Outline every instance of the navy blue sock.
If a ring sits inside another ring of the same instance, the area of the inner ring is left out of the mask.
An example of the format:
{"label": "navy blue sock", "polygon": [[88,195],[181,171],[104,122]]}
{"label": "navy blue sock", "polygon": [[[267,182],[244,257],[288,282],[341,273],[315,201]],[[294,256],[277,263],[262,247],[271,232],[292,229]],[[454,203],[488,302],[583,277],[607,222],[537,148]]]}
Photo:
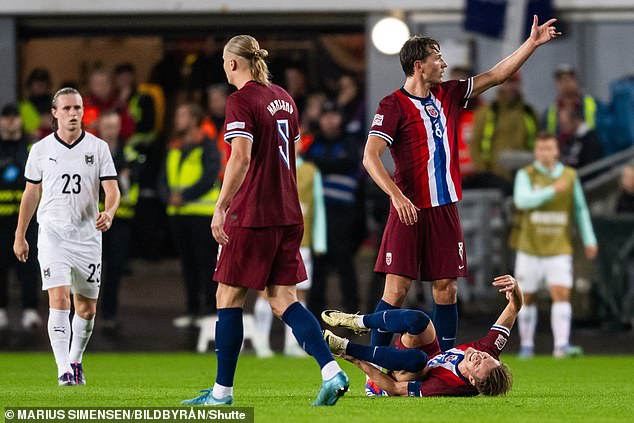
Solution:
{"label": "navy blue sock", "polygon": [[413,349],[399,350],[393,347],[385,346],[378,347],[374,346],[368,346],[356,344],[349,342],[346,349],[347,354],[359,359],[370,362],[391,370],[403,370],[411,372],[415,372],[424,368],[427,362],[428,357],[426,353],[417,349]]}
{"label": "navy blue sock", "polygon": [[239,354],[243,340],[243,310],[240,308],[224,308],[218,310],[218,320],[216,324],[216,329],[215,338],[217,358],[218,362],[217,367],[216,383],[228,387],[233,386],[234,377],[236,369]]}
{"label": "navy blue sock", "polygon": [[417,310],[399,309],[394,310],[388,310],[363,316],[363,323],[367,328],[380,329],[394,333],[408,333],[414,335],[421,333],[426,329],[430,321],[429,316],[422,311]]}
{"label": "navy blue sock", "polygon": [[447,304],[449,305],[434,304],[433,320],[441,350],[445,351],[454,347],[457,330],[458,318],[458,313],[457,304]]}
{"label": "navy blue sock", "polygon": [[[389,345],[392,339],[392,333],[377,329],[371,329],[371,335],[370,344],[373,346],[385,346]],[[380,299],[375,309],[375,313],[383,311],[390,310],[399,309],[399,307],[396,307]]]}
{"label": "navy blue sock", "polygon": [[306,352],[314,357],[319,364],[320,368],[322,368],[334,359],[326,343],[323,338],[320,326],[316,318],[299,302],[295,302],[288,307],[282,315],[282,319],[287,325],[291,327],[293,333],[298,342]]}

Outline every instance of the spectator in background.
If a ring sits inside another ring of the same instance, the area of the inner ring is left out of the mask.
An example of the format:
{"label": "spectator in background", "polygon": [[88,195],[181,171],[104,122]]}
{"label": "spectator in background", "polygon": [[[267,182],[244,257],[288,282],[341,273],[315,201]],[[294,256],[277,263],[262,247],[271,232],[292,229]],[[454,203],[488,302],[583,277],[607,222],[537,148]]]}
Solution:
{"label": "spectator in background", "polygon": [[285,89],[291,96],[295,102],[300,115],[303,113],[306,101],[309,91],[305,71],[296,65],[291,65],[284,70]]}
{"label": "spectator in background", "polygon": [[220,155],[220,164],[219,179],[222,180],[224,176],[224,172],[228,158],[229,146],[224,140],[224,131],[225,113],[227,98],[229,93],[229,89],[226,83],[218,83],[207,88],[207,107],[205,116],[202,123],[202,130],[209,138],[216,141],[217,148]]}
{"label": "spectator in background", "polygon": [[516,208],[522,211],[518,239],[515,275],[524,291],[524,306],[519,314],[519,328],[521,340],[520,358],[531,358],[534,354],[534,336],[538,318],[537,295],[542,280],[548,285],[552,301],[551,312],[551,324],[554,341],[553,357],[558,358],[582,354],[581,348],[569,344],[572,316],[570,298],[573,286],[572,245],[573,216],[577,223],[585,249],[586,258],[593,260],[598,252],[597,243],[582,187],[574,169],[563,165],[558,159],[559,155],[557,140],[555,136],[544,133],[537,138],[534,151],[535,162],[517,172],[513,197]]}
{"label": "spectator in background", "polygon": [[617,201],[615,210],[617,214],[634,214],[634,162],[625,165],[623,169],[620,182],[621,188]]}
{"label": "spectator in background", "polygon": [[[138,171],[138,164],[127,160],[123,150],[125,144],[119,137],[121,126],[121,117],[115,110],[108,110],[101,113],[98,120],[98,136],[107,143],[118,173],[117,178],[121,197],[119,206],[115,214],[116,220],[109,231],[103,233],[103,251],[102,304],[102,314],[103,320],[101,326],[105,331],[113,331],[119,328],[118,312],[119,304],[119,290],[120,282],[127,268],[130,254],[132,223],[139,194]],[[103,209],[102,203],[99,209]]]}
{"label": "spectator in background", "polygon": [[[220,186],[216,183],[220,165],[219,155],[215,142],[208,138],[201,129],[204,111],[195,103],[185,103],[177,108],[174,123],[175,138],[169,144],[164,169],[160,178],[160,189],[161,197],[167,205],[167,213],[172,236],[180,255],[186,293],[186,314],[173,320],[174,326],[182,328],[192,326],[198,316],[215,312],[215,290],[216,284],[212,279],[218,245],[209,233],[210,218],[214,212]],[[200,307],[202,298],[204,306]]]}
{"label": "spectator in background", "polygon": [[48,70],[44,68],[35,68],[29,75],[26,82],[26,92],[25,99],[19,103],[19,110],[25,134],[30,139],[34,141],[42,138],[52,132],[50,110],[52,98],[52,81]]}
{"label": "spectator in background", "polygon": [[315,135],[319,130],[319,121],[323,104],[327,101],[327,97],[323,92],[310,93],[306,99],[305,108],[301,111],[300,126],[300,131],[301,138],[300,143],[300,152],[305,152],[310,146],[314,140]]}
{"label": "spectator in background", "polygon": [[366,117],[365,102],[363,96],[363,92],[356,77],[349,74],[342,74],[337,81],[338,89],[335,100],[337,107],[341,110],[345,129],[346,132],[353,135],[365,134],[365,121]]}
{"label": "spectator in background", "polygon": [[560,151],[560,161],[565,165],[578,169],[583,167],[594,161],[601,159],[603,156],[603,149],[601,144],[598,139],[596,131],[588,126],[584,121],[577,108],[559,109],[559,127],[560,129],[558,138]]}
{"label": "spectator in background", "polygon": [[485,105],[476,112],[473,134],[470,150],[473,163],[476,174],[465,180],[464,188],[494,188],[499,189],[506,195],[511,195],[512,189],[513,173],[506,162],[508,154],[518,151],[530,151],[533,147],[537,129],[537,116],[532,107],[524,101],[521,88],[521,77],[518,71],[513,75],[498,88],[496,98],[490,105]]}
{"label": "spectator in background", "polygon": [[576,110],[589,129],[595,129],[596,123],[596,111],[597,107],[595,99],[591,96],[583,93],[579,85],[575,69],[570,64],[561,64],[556,69],[554,73],[556,91],[557,95],[554,103],[549,106],[543,120],[543,128],[549,133],[555,135],[559,138],[563,129],[560,124],[560,110]]}
{"label": "spectator in background", "polygon": [[208,36],[203,43],[203,49],[198,55],[191,67],[191,73],[189,79],[189,90],[193,101],[200,104],[209,104],[209,92],[208,87],[218,84],[222,84],[226,86],[224,73],[222,65],[223,64],[222,55],[222,46],[214,36]]}
{"label": "spectator in background", "polygon": [[121,127],[120,138],[126,141],[134,133],[135,129],[134,121],[130,116],[127,109],[127,105],[121,105],[114,91],[112,77],[108,71],[102,68],[97,68],[90,74],[88,82],[88,94],[84,99],[84,113],[82,122],[85,129],[94,134],[97,132],[98,119],[100,114],[106,110],[116,110],[121,117]]}
{"label": "spectator in background", "polygon": [[314,279],[309,298],[310,309],[315,313],[319,313],[325,306],[326,283],[330,267],[335,269],[339,277],[343,303],[347,310],[359,310],[359,301],[357,283],[357,275],[354,262],[354,256],[358,246],[355,239],[355,228],[357,224],[356,202],[358,191],[357,175],[360,167],[360,153],[357,141],[343,130],[343,115],[334,103],[326,102],[323,106],[320,121],[320,130],[305,154],[305,159],[316,164],[323,177],[324,193],[326,208],[328,251],[326,255],[315,258]]}
{"label": "spectator in background", "polygon": [[[34,259],[21,264],[12,254],[12,247],[19,210],[21,197],[25,186],[24,172],[28,155],[28,141],[22,130],[22,120],[17,106],[13,104],[6,104],[0,112],[0,330],[7,329],[9,324],[7,313],[7,309],[9,298],[9,273],[11,269],[15,269],[18,281],[21,289],[22,310],[22,328],[29,329],[40,327],[42,322],[37,310],[38,306],[38,265]],[[27,242],[32,245],[34,256],[37,256],[36,244],[38,223],[33,222],[28,228],[26,235]]]}
{"label": "spectator in background", "polygon": [[[468,101],[466,105],[460,112],[458,124],[458,145],[459,159],[461,175],[463,179],[474,174],[474,168],[471,156],[470,148],[473,135],[474,123],[476,110],[483,105],[484,102],[479,96]],[[470,68],[463,66],[453,66],[449,73],[449,80],[466,80],[474,74]]]}

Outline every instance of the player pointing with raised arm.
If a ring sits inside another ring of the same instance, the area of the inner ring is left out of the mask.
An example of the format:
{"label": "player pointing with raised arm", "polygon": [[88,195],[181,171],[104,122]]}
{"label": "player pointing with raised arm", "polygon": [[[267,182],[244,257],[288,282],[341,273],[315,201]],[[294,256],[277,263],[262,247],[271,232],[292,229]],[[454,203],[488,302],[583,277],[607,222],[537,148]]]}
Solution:
{"label": "player pointing with raised arm", "polygon": [[219,257],[214,277],[219,283],[217,294],[218,321],[216,327],[216,348],[218,363],[216,382],[213,389],[205,390],[203,395],[182,403],[193,405],[220,405],[233,403],[233,381],[243,337],[242,313],[248,288],[265,290],[273,312],[291,328],[300,345],[317,360],[321,369],[323,384],[313,405],[332,405],[348,390],[349,382],[346,374],[342,371],[322,338],[318,321],[297,299],[295,285],[307,279],[300,252],[300,245],[303,233],[303,219],[300,207],[296,182],[295,143],[300,138],[297,108],[293,100],[285,90],[269,81],[268,69],[265,60],[269,52],[260,48],[257,40],[247,35],[238,35],[229,40],[223,51],[224,69],[229,83],[239,89],[227,99],[224,139],[231,144],[232,150],[211,225],[213,235],[220,245]]}
{"label": "player pointing with raised arm", "polygon": [[[82,357],[92,332],[100,284],[102,238],[101,233],[110,229],[120,198],[115,167],[106,142],[82,130],[83,102],[79,92],[72,88],[62,88],[53,97],[52,110],[56,131],[34,144],[30,152],[25,169],[26,186],[21,202],[13,251],[20,261],[25,262],[29,257],[29,246],[24,236],[36,208],[39,226],[38,241],[38,259],[42,273],[43,289],[48,291],[49,301],[48,333],[58,369],[58,385],[85,384],[82,366]],[[98,207],[100,185],[105,193],[105,210],[99,212]],[[71,292],[75,309],[71,330],[70,316]]]}
{"label": "player pointing with raised arm", "polygon": [[[415,310],[391,310],[365,315],[353,315],[331,310],[322,313],[323,320],[332,326],[346,327],[359,332],[377,329],[390,333],[402,334],[396,343],[399,349],[392,347],[377,347],[354,344],[343,338],[338,337],[326,330],[324,336],[333,352],[341,355],[365,372],[375,395],[386,394],[390,396],[472,396],[481,393],[485,395],[503,395],[511,388],[512,378],[508,367],[498,359],[505,346],[522,304],[522,293],[515,279],[511,275],[496,277],[493,283],[506,297],[509,302],[486,336],[474,342],[467,343],[441,352],[434,325],[423,311]],[[392,370],[387,374],[382,372],[370,363]]]}
{"label": "player pointing with raised arm", "polygon": [[[462,197],[459,166],[458,137],[459,112],[468,100],[503,82],[516,72],[538,47],[559,35],[553,25],[556,20],[552,19],[539,26],[535,15],[530,36],[517,50],[487,71],[467,80],[442,82],[443,74],[447,66],[437,41],[427,37],[413,36],[403,46],[400,52],[400,60],[406,79],[403,87],[382,99],[372,123],[365,149],[363,163],[371,177],[391,199],[391,209],[374,271],[386,274],[384,293],[374,311],[395,309],[401,307],[413,279],[432,281],[434,304],[433,320],[438,332],[442,350],[453,347],[457,328],[457,293],[456,278],[467,276],[467,257],[456,204]],[[395,165],[393,180],[380,159],[386,148],[390,148]],[[389,345],[392,335],[374,330],[370,344],[377,346]]]}

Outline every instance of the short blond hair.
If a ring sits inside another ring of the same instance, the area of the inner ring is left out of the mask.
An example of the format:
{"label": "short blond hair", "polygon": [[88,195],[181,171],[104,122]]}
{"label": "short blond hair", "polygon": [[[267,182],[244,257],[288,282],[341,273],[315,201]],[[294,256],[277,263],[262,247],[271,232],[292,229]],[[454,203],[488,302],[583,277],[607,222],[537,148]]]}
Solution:
{"label": "short blond hair", "polygon": [[268,56],[268,51],[260,48],[258,41],[253,37],[249,35],[237,35],[230,39],[225,46],[226,51],[245,59],[249,63],[251,72],[254,80],[259,83],[267,86],[271,84],[270,80],[271,78],[268,66],[265,60]]}
{"label": "short blond hair", "polygon": [[489,396],[505,395],[511,389],[513,381],[512,375],[508,366],[504,363],[500,362],[500,366],[493,368],[487,377],[482,379],[475,379],[475,386],[479,393]]}

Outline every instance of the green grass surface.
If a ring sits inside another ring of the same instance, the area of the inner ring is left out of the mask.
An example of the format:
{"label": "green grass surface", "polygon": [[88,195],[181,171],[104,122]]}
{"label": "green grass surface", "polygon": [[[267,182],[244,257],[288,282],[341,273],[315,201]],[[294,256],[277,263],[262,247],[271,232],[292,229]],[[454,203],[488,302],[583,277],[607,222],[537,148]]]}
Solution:
{"label": "green grass surface", "polygon": [[[364,378],[361,372],[347,363],[342,363],[351,380],[351,391],[333,407],[309,407],[320,386],[319,369],[313,359],[289,359],[281,357],[261,360],[244,354],[239,360],[235,392],[236,406],[255,407],[255,422],[365,422],[581,422],[634,421],[634,356],[592,356],[569,360],[556,361],[549,357],[539,357],[530,361],[520,361],[511,356],[505,358],[514,373],[514,388],[507,397],[441,398],[365,398],[363,391]],[[75,387],[57,387],[56,372],[52,354],[40,353],[0,353],[0,407],[15,406],[177,406],[181,400],[196,396],[198,390],[212,385],[216,361],[213,355],[175,354],[86,354],[84,365],[88,385]]]}

